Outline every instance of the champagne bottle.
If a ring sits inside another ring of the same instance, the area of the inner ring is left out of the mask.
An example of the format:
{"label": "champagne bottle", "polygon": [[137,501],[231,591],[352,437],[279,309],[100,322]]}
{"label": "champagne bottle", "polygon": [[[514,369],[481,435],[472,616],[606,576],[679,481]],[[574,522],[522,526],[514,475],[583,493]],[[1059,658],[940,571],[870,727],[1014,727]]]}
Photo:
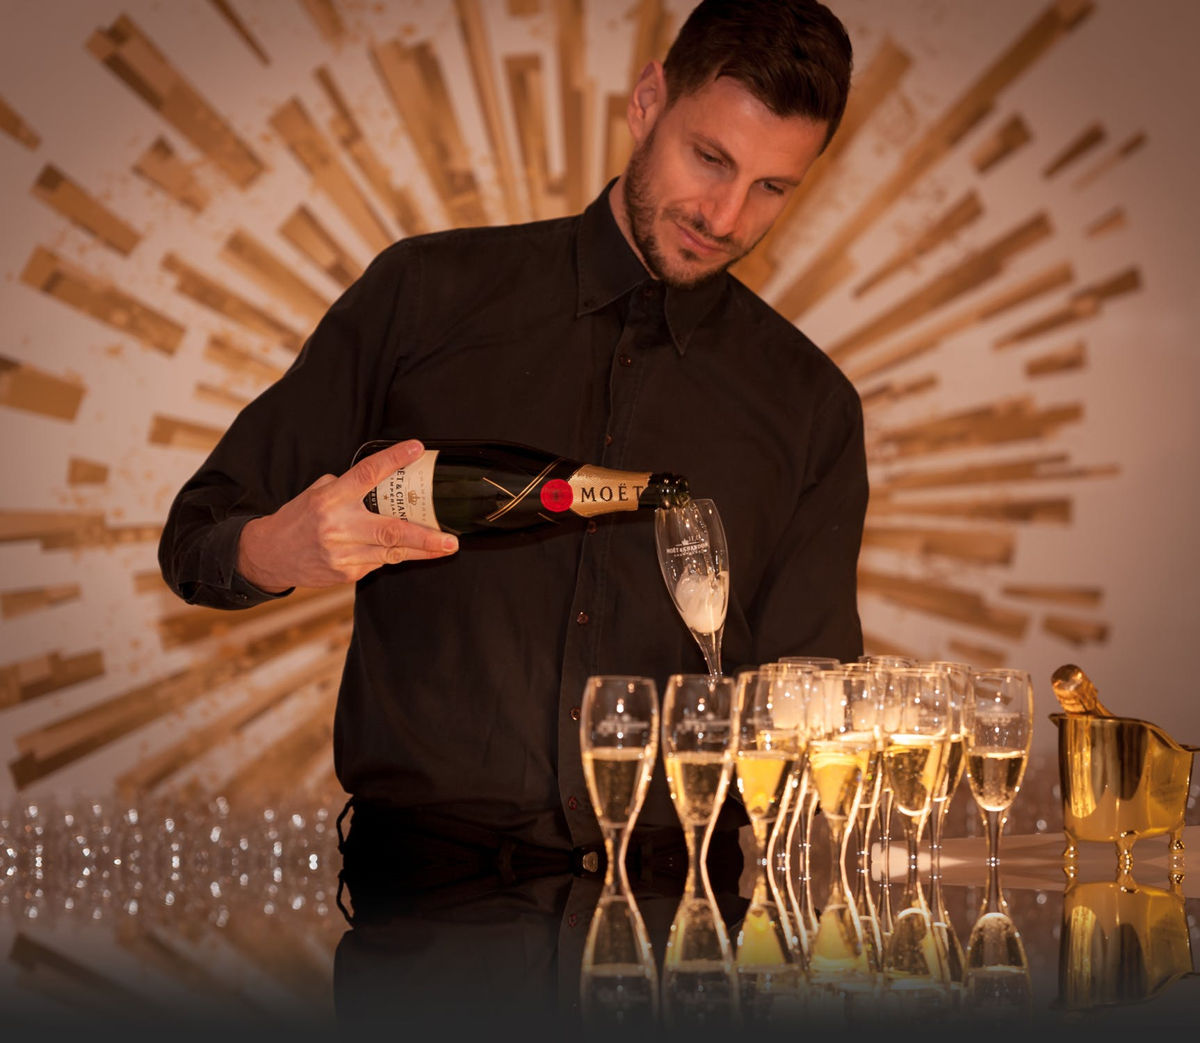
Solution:
{"label": "champagne bottle", "polygon": [[[588,517],[612,512],[679,505],[689,500],[687,479],[675,474],[625,471],[588,465],[535,448],[513,442],[429,441],[421,458],[388,476],[364,497],[364,505],[374,513],[401,518],[458,535],[480,532],[524,530],[559,521],[568,516]],[[373,440],[361,446],[354,461],[396,443],[392,440]]]}
{"label": "champagne bottle", "polygon": [[1097,688],[1087,675],[1075,664],[1065,664],[1053,672],[1052,679],[1052,688],[1058,700],[1068,714],[1101,716],[1108,717],[1114,716],[1099,700]]}

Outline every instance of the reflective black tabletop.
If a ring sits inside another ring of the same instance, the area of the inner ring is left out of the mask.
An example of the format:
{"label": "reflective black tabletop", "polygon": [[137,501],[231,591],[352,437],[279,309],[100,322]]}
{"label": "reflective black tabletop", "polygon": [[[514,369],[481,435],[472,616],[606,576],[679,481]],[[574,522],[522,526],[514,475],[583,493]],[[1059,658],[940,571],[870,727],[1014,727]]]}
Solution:
{"label": "reflective black tabletop", "polygon": [[[1118,875],[1110,848],[1085,851],[1071,881],[1063,871],[1062,833],[1004,835],[997,880],[990,881],[982,838],[947,839],[935,875],[923,859],[915,888],[894,853],[889,875],[877,854],[869,873],[850,872],[840,905],[815,852],[812,873],[745,874],[738,894],[716,895],[709,911],[688,908],[676,881],[641,880],[630,891],[603,902],[600,878],[555,874],[505,886],[486,880],[395,895],[383,910],[357,909],[340,885],[335,806],[232,809],[223,802],[169,809],[86,801],[70,807],[24,800],[0,817],[0,1001],[6,1027],[93,1033],[118,1027],[126,1036],[189,1029],[201,1034],[321,1035],[382,1029],[553,1032],[632,1036],[794,1032],[800,1027],[858,1031],[908,1023],[928,1031],[1027,1026],[1102,1035],[1115,1028],[1200,1026],[1200,980],[1192,969],[1200,911],[1200,866],[1189,876],[1187,855],[1171,863],[1162,844],[1144,841],[1132,874]],[[1000,957],[978,933],[985,919],[994,928],[1004,915]],[[708,949],[687,947],[707,915]],[[1185,831],[1193,866],[1200,848],[1198,826]],[[637,944],[619,956],[626,934]]]}

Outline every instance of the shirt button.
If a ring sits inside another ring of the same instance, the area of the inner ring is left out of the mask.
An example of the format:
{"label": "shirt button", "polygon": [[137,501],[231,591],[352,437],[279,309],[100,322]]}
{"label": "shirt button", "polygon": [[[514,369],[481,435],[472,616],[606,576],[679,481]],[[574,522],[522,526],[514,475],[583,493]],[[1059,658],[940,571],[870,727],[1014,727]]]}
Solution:
{"label": "shirt button", "polygon": [[643,297],[647,299],[653,298],[656,294],[656,287],[652,284],[643,287],[642,292]]}
{"label": "shirt button", "polygon": [[578,915],[574,913],[568,915],[567,922],[568,926],[572,928],[576,927],[579,921]]}
{"label": "shirt button", "polygon": [[592,519],[587,522],[585,529],[588,534],[594,534],[597,530],[598,526],[597,525],[596,520]]}
{"label": "shirt button", "polygon": [[581,712],[579,707],[572,707],[570,710],[570,716],[573,721],[578,721],[580,717],[580,712]]}
{"label": "shirt button", "polygon": [[583,855],[581,862],[583,868],[586,872],[593,873],[599,871],[599,856],[597,852],[593,851],[589,851]]}
{"label": "shirt button", "polygon": [[583,625],[588,624],[589,618],[588,612],[580,611],[576,617],[576,624]]}
{"label": "shirt button", "polygon": [[627,368],[633,366],[633,360],[631,356],[623,353],[618,358],[620,365]]}
{"label": "shirt button", "polygon": [[612,445],[614,440],[612,434],[606,434],[604,438],[604,444],[606,447]]}
{"label": "shirt button", "polygon": [[566,803],[569,810],[575,811],[578,807],[578,801],[576,797],[572,796],[568,798]]}

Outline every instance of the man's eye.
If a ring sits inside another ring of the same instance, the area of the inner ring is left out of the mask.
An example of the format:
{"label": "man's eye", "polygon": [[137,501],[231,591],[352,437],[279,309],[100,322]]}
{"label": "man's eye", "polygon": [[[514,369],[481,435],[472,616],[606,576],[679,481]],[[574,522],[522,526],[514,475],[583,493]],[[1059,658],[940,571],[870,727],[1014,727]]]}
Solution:
{"label": "man's eye", "polygon": [[717,156],[700,149],[696,149],[696,153],[701,160],[706,163],[715,165],[720,162],[720,158]]}
{"label": "man's eye", "polygon": [[770,182],[764,182],[763,185],[764,190],[773,195],[783,195],[785,190],[784,190],[783,186]]}

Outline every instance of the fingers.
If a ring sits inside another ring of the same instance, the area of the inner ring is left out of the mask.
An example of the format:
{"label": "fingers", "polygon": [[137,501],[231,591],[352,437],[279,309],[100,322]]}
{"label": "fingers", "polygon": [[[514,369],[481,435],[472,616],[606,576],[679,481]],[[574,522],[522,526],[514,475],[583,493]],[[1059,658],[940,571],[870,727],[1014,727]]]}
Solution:
{"label": "fingers", "polygon": [[446,556],[458,551],[459,543],[456,536],[397,519],[385,521],[379,532],[378,541],[383,549],[383,564],[397,564],[405,561],[424,560]]}
{"label": "fingers", "polygon": [[352,491],[360,498],[393,472],[408,465],[419,458],[424,450],[423,445],[414,438],[396,444],[366,457],[358,462],[343,475],[343,480],[349,484]]}

